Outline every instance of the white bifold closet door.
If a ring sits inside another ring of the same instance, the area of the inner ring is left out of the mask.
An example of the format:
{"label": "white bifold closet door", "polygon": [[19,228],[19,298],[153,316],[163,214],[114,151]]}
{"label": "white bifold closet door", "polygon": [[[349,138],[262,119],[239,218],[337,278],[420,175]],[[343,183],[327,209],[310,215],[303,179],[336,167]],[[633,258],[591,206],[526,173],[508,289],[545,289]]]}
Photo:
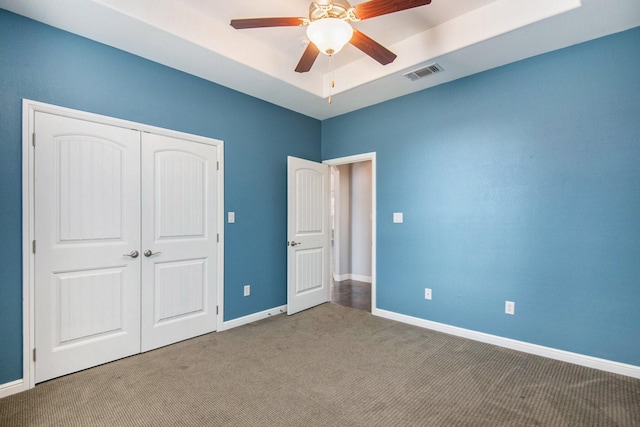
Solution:
{"label": "white bifold closet door", "polygon": [[217,235],[217,197],[216,148],[210,145],[39,112],[35,116],[36,139],[35,158],[35,338],[36,347],[35,381],[40,382],[215,330]]}

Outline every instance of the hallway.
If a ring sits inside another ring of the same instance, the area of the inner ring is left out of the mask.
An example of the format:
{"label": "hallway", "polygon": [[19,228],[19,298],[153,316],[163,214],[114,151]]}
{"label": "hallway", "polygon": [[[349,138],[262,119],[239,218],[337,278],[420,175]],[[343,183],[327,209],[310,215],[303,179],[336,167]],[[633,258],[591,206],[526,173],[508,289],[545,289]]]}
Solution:
{"label": "hallway", "polygon": [[371,312],[371,284],[369,283],[352,280],[346,280],[338,282],[333,281],[331,300],[333,303],[366,311]]}

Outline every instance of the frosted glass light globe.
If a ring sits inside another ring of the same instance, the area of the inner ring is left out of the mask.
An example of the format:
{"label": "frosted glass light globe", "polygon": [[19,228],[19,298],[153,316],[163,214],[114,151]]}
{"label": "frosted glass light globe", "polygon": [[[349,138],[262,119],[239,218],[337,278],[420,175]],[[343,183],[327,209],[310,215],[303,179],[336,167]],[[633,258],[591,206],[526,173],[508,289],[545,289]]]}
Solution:
{"label": "frosted glass light globe", "polygon": [[351,39],[353,35],[353,29],[351,25],[342,19],[336,18],[323,18],[310,23],[307,29],[307,36],[316,46],[323,53],[327,55],[332,55],[340,51]]}

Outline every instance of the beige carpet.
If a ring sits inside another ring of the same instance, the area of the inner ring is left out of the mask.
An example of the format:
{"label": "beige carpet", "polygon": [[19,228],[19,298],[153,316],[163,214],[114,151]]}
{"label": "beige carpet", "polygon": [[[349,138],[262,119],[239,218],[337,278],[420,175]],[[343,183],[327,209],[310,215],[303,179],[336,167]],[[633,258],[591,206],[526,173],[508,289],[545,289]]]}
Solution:
{"label": "beige carpet", "polygon": [[332,304],[325,304],[293,316],[281,315],[221,333],[214,333],[44,383],[29,391],[0,399],[0,425],[5,426],[277,426],[640,426],[640,380],[620,376],[487,345],[375,317],[368,313]]}

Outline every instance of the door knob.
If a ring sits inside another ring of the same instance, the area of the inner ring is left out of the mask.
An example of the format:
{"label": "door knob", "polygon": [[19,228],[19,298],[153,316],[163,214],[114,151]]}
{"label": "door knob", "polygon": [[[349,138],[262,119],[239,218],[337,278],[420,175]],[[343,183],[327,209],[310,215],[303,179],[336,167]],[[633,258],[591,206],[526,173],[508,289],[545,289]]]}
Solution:
{"label": "door knob", "polygon": [[123,254],[123,256],[127,256],[133,258],[137,258],[139,256],[139,252],[135,250],[133,250],[128,254]]}
{"label": "door knob", "polygon": [[145,257],[149,257],[153,255],[156,255],[161,253],[163,252],[155,252],[155,253],[148,249],[143,253]]}
{"label": "door knob", "polygon": [[303,243],[299,242],[291,241],[290,244],[290,246],[296,246],[301,244]]}

